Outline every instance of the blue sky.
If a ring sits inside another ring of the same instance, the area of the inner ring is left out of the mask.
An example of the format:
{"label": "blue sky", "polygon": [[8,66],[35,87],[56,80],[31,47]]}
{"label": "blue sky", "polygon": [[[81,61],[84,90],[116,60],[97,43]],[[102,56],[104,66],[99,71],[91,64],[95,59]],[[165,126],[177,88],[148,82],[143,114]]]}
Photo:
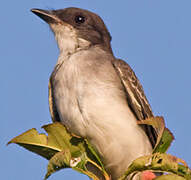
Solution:
{"label": "blue sky", "polygon": [[[50,123],[51,121],[48,108],[48,80],[52,70],[57,60],[58,54],[56,43],[48,25],[30,12],[30,8],[39,8],[48,9],[53,8],[78,7],[90,10],[100,15],[104,20],[112,36],[112,45],[115,56],[123,59],[127,61],[135,71],[143,86],[155,115],[161,115],[165,117],[167,127],[173,132],[176,138],[168,152],[186,160],[189,165],[191,165],[191,154],[190,131],[191,123],[190,119],[191,97],[191,73],[190,69],[191,65],[191,0],[186,0],[182,1],[178,0],[162,0],[158,1],[152,0],[143,0],[109,1],[95,0],[97,1],[82,0],[78,1],[74,0],[66,1],[54,0],[38,0],[28,1],[24,0],[14,1],[9,0],[1,2],[0,16],[1,18],[0,35],[0,45],[1,49],[0,54],[0,79],[1,85],[0,94],[1,120],[2,124],[0,128],[1,179],[12,180],[18,179],[22,180],[26,179],[30,180],[39,179],[43,179],[48,161],[15,145],[6,146],[6,143],[12,138],[29,129],[34,127],[39,130],[42,125]],[[89,179],[85,176],[69,170],[65,170],[57,173],[50,177],[49,180],[68,179]]]}

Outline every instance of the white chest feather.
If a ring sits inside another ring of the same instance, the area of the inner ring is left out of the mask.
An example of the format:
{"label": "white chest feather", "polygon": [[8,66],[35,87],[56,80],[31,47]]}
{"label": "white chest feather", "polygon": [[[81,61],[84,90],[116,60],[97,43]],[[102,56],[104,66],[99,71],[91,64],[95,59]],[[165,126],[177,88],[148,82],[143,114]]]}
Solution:
{"label": "white chest feather", "polygon": [[136,119],[127,104],[125,94],[121,86],[120,81],[115,72],[110,62],[106,61],[98,62],[94,60],[94,54],[86,51],[80,51],[66,60],[60,68],[55,77],[54,83],[56,106],[61,120],[72,132],[84,137],[87,137],[100,153],[104,157],[104,161],[108,169],[112,172],[114,172],[113,176],[118,177],[128,166],[131,161],[142,155],[149,154],[152,149],[149,141],[146,135],[140,127],[136,124]]}

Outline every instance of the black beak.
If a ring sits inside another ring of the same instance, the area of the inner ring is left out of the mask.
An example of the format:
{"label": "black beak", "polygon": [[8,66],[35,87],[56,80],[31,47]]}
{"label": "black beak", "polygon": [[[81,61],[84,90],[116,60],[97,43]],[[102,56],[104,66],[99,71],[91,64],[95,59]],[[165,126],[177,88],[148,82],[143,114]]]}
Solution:
{"label": "black beak", "polygon": [[53,14],[53,11],[38,9],[31,9],[31,13],[32,12],[36,15],[38,16],[42,19],[49,24],[60,23],[61,23],[61,21],[57,16]]}

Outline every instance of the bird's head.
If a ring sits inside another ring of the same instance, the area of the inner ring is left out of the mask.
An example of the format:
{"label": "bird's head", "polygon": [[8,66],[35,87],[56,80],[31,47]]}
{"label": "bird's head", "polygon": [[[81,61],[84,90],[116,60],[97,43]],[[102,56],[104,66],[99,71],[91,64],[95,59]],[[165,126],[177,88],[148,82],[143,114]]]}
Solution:
{"label": "bird's head", "polygon": [[50,25],[51,28],[54,33],[60,50],[62,51],[66,51],[70,53],[73,53],[69,51],[74,51],[78,48],[82,48],[80,49],[86,48],[93,45],[101,45],[105,48],[109,49],[111,51],[110,43],[111,39],[111,37],[104,23],[100,17],[94,13],[93,13],[89,11],[77,8],[65,8],[67,9],[52,10],[32,9],[31,11],[35,14],[41,18]]}

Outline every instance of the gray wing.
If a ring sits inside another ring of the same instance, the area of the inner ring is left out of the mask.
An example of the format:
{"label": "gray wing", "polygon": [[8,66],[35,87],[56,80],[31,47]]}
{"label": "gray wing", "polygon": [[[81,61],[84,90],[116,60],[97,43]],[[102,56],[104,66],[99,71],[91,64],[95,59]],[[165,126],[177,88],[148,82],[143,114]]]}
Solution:
{"label": "gray wing", "polygon": [[53,84],[52,82],[54,77],[56,73],[59,68],[60,65],[57,65],[54,69],[54,70],[51,75],[49,81],[48,89],[49,89],[48,93],[49,91],[48,95],[49,99],[48,97],[49,103],[49,109],[51,116],[53,122],[60,122],[59,114],[58,113],[55,102],[54,93],[54,89],[52,84]]}
{"label": "gray wing", "polygon": [[[151,108],[145,95],[141,84],[140,83],[135,74],[131,68],[125,61],[121,60],[115,60],[112,62],[115,69],[120,78],[126,92],[127,97],[127,101],[130,107],[137,119],[138,120],[143,120],[147,118],[153,117],[153,114]],[[144,128],[149,139],[153,147],[154,147],[155,143],[156,143],[157,135],[156,131],[150,126],[148,125],[144,125]]]}

